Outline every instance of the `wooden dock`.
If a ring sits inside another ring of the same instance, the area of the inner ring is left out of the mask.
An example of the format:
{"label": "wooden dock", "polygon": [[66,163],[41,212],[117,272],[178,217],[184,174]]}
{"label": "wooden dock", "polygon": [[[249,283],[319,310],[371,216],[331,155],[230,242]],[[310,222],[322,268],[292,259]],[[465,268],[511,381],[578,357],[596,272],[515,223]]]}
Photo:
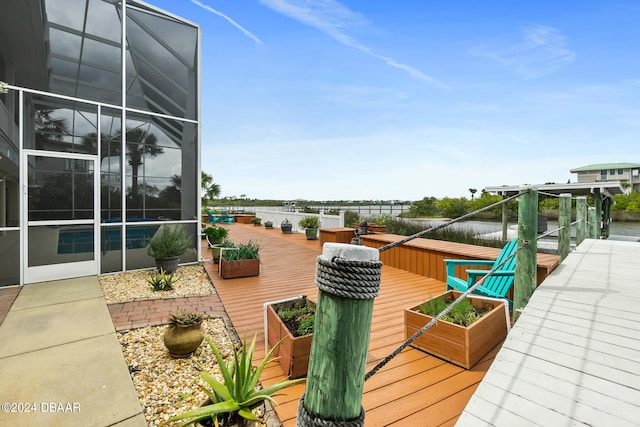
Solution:
{"label": "wooden dock", "polygon": [[504,426],[527,425],[556,426],[638,426],[640,422],[640,263],[640,243],[605,240],[585,240],[538,288],[504,343],[487,374],[458,421],[458,426]]}
{"label": "wooden dock", "polygon": [[[471,370],[466,370],[412,348],[406,349],[365,383],[363,402],[366,416],[365,423],[366,427],[419,425],[424,426],[454,425],[498,351],[498,345]],[[224,226],[230,230],[229,239],[236,241],[258,241],[261,245],[261,276],[225,280],[217,275],[217,265],[209,261],[204,263],[238,336],[252,338],[256,333],[258,341],[256,359],[264,356],[263,303],[304,294],[317,301],[317,289],[314,283],[316,259],[322,250],[319,241],[307,241],[304,234],[283,234],[279,228],[267,229],[251,225],[233,224]],[[403,310],[445,290],[444,282],[396,268],[383,266],[380,295],[375,301],[367,370],[374,366],[404,342]],[[285,427],[294,427],[300,395],[304,392],[304,383],[285,390],[284,394],[277,397],[276,412]],[[262,375],[262,384],[269,385],[284,377],[284,373],[278,364],[272,363]],[[496,249],[486,248],[489,254],[496,254]],[[211,259],[208,249],[202,256]]]}

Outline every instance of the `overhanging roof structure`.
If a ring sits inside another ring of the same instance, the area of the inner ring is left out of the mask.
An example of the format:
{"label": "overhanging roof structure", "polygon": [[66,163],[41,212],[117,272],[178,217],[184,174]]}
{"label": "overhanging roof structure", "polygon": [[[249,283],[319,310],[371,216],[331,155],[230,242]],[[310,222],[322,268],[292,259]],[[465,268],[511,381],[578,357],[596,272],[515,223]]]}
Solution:
{"label": "overhanging roof structure", "polygon": [[567,193],[574,195],[593,195],[596,189],[600,190],[600,194],[611,198],[618,194],[625,194],[626,192],[620,181],[602,181],[604,182],[582,183],[550,184],[526,185],[513,185],[491,186],[483,188],[486,192],[504,196],[509,196],[517,194],[524,188],[529,187],[534,187],[540,192],[557,195]]}

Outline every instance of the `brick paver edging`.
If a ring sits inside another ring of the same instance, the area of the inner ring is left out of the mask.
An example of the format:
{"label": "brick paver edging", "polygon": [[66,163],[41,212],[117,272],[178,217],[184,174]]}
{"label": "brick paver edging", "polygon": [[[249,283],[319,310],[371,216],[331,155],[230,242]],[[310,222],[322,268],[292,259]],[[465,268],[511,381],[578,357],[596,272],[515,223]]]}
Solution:
{"label": "brick paver edging", "polygon": [[230,324],[227,314],[218,295],[209,295],[205,296],[184,297],[167,299],[167,298],[134,301],[108,304],[107,306],[111,315],[114,326],[117,331],[128,329],[160,325],[168,323],[170,316],[177,311],[181,310],[196,311],[200,313],[206,318],[224,318],[226,325]]}

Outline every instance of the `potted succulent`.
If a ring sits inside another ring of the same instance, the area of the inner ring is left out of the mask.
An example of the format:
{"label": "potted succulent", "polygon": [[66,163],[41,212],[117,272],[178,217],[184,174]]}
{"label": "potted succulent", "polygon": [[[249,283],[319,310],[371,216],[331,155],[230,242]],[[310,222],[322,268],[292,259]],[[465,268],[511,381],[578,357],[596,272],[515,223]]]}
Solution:
{"label": "potted succulent", "polygon": [[216,359],[223,378],[222,382],[218,380],[203,366],[197,362],[201,370],[201,377],[209,387],[202,387],[209,398],[198,408],[179,414],[164,422],[161,425],[180,420],[186,421],[180,426],[185,426],[198,423],[205,426],[224,425],[228,426],[237,425],[247,426],[246,421],[255,424],[261,420],[254,414],[253,410],[268,401],[275,403],[272,396],[277,392],[289,386],[299,383],[305,379],[279,381],[272,385],[258,389],[257,385],[265,366],[274,361],[271,357],[276,347],[270,350],[262,360],[259,366],[253,366],[253,355],[255,347],[256,336],[248,347],[246,339],[229,360],[225,361],[213,342],[207,337],[206,339]]}
{"label": "potted succulent", "polygon": [[260,262],[259,255],[260,245],[252,241],[244,243],[231,243],[227,249],[222,249],[219,262],[220,266],[220,274],[224,279],[231,278],[255,276],[259,275]]}
{"label": "potted succulent", "polygon": [[255,226],[261,226],[261,218],[257,217],[255,217],[251,219],[251,221],[254,225]]}
{"label": "potted succulent", "polygon": [[265,228],[270,229],[274,228],[273,227],[273,222],[268,220],[264,222],[264,224]]}
{"label": "potted succulent", "polygon": [[226,239],[228,235],[228,230],[225,228],[214,224],[214,225],[205,228],[204,233],[208,243],[209,247],[211,247],[214,245],[222,243]]}
{"label": "potted succulent", "polygon": [[280,226],[283,233],[288,234],[292,232],[292,224],[287,217],[285,220],[281,222],[281,226]]}
{"label": "potted succulent", "polygon": [[317,237],[319,226],[320,228],[320,222],[319,217],[313,216],[306,216],[301,219],[298,224],[301,228],[305,229],[306,236],[308,240],[316,240],[319,238]]}
{"label": "potted succulent", "polygon": [[287,301],[267,305],[267,333],[268,344],[276,349],[274,355],[278,356],[278,360],[285,373],[291,378],[299,378],[307,375],[311,345],[315,320],[315,303],[304,297]]}
{"label": "potted succulent", "polygon": [[192,241],[187,234],[183,226],[179,224],[165,224],[160,226],[154,235],[148,240],[147,250],[148,254],[156,260],[156,265],[158,269],[170,274],[174,272],[178,265],[180,256],[192,245]]}
{"label": "potted succulent", "polygon": [[[487,353],[496,345],[506,338],[508,327],[504,307],[504,302],[475,295],[470,295],[448,313],[446,318],[441,318],[438,322],[428,329],[411,344],[414,347],[468,369],[472,367]],[[411,337],[431,320],[453,301],[462,294],[456,291],[449,291],[442,294],[435,296],[420,304],[404,311],[405,339]]]}
{"label": "potted succulent", "polygon": [[203,320],[203,314],[185,311],[179,311],[170,316],[169,325],[164,335],[164,342],[171,356],[175,358],[183,358],[187,357],[197,349],[204,339],[204,332],[202,331],[201,324]]}

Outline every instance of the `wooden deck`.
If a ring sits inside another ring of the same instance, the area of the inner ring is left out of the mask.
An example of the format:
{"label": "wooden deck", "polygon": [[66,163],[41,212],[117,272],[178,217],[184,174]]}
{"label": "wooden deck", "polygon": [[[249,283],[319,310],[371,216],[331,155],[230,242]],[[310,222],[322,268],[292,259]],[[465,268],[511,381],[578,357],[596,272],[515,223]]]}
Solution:
{"label": "wooden deck", "polygon": [[[406,349],[365,383],[363,402],[367,427],[419,425],[423,426],[454,425],[480,381],[484,376],[500,346],[497,346],[471,370],[466,370],[412,348]],[[263,303],[304,294],[317,301],[317,289],[314,283],[316,259],[322,250],[319,241],[308,241],[303,234],[284,234],[277,228],[269,230],[251,225],[233,224],[224,226],[230,230],[229,239],[236,241],[260,241],[262,266],[260,276],[225,280],[217,275],[217,265],[205,261],[205,266],[239,336],[247,336],[249,340],[257,333],[256,359],[264,357]],[[403,310],[424,300],[430,295],[444,291],[445,286],[443,282],[395,268],[383,266],[380,296],[375,300],[367,371],[404,342],[403,321]],[[285,390],[285,394],[277,397],[277,414],[285,427],[294,427],[300,395],[304,392],[304,383]],[[284,373],[277,363],[273,363],[263,372],[262,383],[267,386],[284,377]],[[210,252],[203,250],[203,256],[210,259]]]}
{"label": "wooden deck", "polygon": [[502,347],[490,369],[459,420],[458,426],[503,426],[526,425],[561,426],[638,426],[640,418],[640,272],[640,243],[606,240],[588,240],[577,247],[535,292]]}

